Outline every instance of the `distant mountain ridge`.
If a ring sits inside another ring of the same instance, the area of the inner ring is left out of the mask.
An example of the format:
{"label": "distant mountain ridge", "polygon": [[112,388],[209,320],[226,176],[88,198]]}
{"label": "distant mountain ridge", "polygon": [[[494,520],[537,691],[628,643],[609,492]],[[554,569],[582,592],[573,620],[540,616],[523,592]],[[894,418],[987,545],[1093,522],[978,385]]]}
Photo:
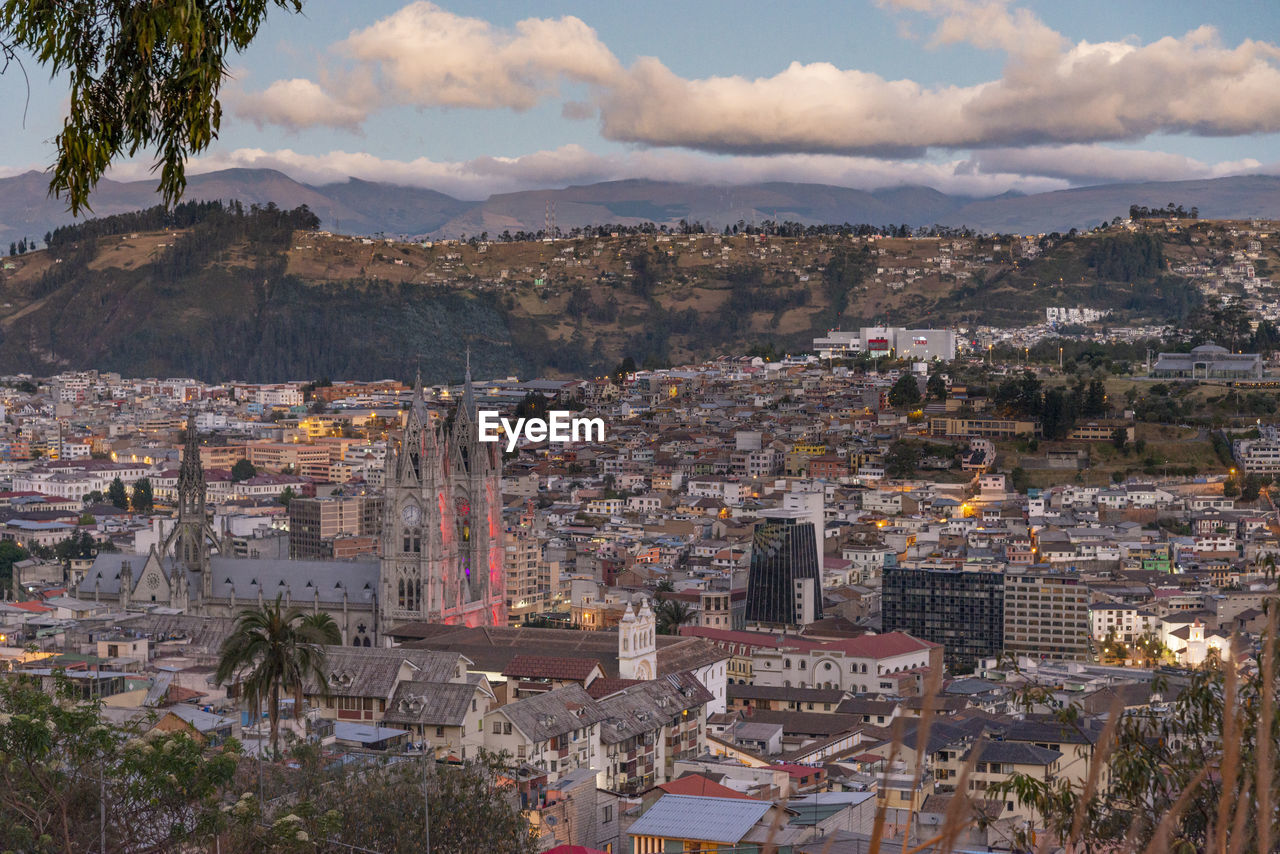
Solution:
{"label": "distant mountain ridge", "polygon": [[[949,195],[925,186],[897,186],[868,191],[830,185],[778,182],[737,185],[694,184],[635,179],[497,194],[483,201],[464,201],[434,190],[351,178],[338,184],[308,185],[275,170],[237,168],[190,176],[186,196],[191,199],[236,199],[248,204],[274,203],[287,209],[306,203],[321,219],[323,228],[343,233],[442,237],[542,230],[550,203],[554,205],[555,223],[562,231],[584,225],[701,222],[716,226],[790,220],[806,224],[849,223],[967,226],[982,232],[1040,233],[1090,227],[1127,213],[1130,204],[1161,207],[1169,202],[1199,208],[1203,217],[1231,219],[1280,218],[1280,176],[1258,175],[1188,181],[1112,184],[1027,195],[1010,192],[986,199]],[[47,230],[74,221],[61,202],[47,196],[47,176],[35,171],[0,180],[0,240],[41,239]],[[99,216],[141,209],[157,203],[153,181],[120,182],[103,180],[92,196],[93,214]]]}

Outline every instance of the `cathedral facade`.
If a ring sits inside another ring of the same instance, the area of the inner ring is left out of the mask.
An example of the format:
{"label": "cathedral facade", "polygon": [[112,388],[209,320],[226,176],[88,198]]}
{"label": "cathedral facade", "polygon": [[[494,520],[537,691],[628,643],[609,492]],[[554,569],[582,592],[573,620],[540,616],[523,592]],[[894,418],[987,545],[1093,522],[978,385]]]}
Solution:
{"label": "cathedral facade", "polygon": [[418,384],[400,445],[387,459],[379,598],[381,602],[380,631],[409,620],[480,626],[506,626],[500,444],[479,442],[476,428],[477,412],[469,369],[462,398],[450,422],[433,416],[426,407]]}
{"label": "cathedral facade", "polygon": [[144,555],[101,552],[78,585],[77,595],[87,600],[112,602],[124,609],[161,607],[196,615],[234,617],[244,609],[281,597],[286,605],[330,614],[339,625],[343,645],[376,646],[389,644],[388,628],[402,622],[427,621],[473,626],[506,626],[505,583],[499,444],[478,442],[474,398],[469,372],[462,399],[450,421],[433,416],[426,407],[419,382],[399,446],[388,453],[381,556],[373,560],[303,560],[233,557],[209,522],[205,506],[205,483],[193,420],[189,419],[178,483],[178,519],[165,541]]}

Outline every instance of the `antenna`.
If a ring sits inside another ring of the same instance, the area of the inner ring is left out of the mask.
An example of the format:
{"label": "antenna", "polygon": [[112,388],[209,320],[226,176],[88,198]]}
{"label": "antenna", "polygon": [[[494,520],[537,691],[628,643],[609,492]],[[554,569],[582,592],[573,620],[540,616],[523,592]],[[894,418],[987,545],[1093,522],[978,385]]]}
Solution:
{"label": "antenna", "polygon": [[549,200],[545,203],[544,224],[544,234],[545,238],[550,239],[556,237],[556,222],[555,201]]}

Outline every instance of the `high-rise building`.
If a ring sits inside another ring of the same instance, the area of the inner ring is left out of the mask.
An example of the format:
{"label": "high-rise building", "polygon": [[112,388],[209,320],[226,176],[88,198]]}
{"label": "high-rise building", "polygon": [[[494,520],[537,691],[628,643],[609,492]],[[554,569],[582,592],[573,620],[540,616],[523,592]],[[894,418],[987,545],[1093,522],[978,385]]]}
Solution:
{"label": "high-rise building", "polygon": [[1004,649],[1009,654],[1051,659],[1084,660],[1088,659],[1091,622],[1088,589],[1075,574],[1037,570],[1006,573],[1004,589]]}
{"label": "high-rise building", "polygon": [[380,619],[383,630],[395,623],[418,620],[482,626],[504,626],[507,622],[501,494],[501,457],[498,443],[480,443],[476,432],[477,410],[468,367],[463,396],[450,426],[430,416],[419,381],[399,446],[387,459],[380,583]]}
{"label": "high-rise building", "polygon": [[764,512],[766,519],[756,525],[753,534],[751,561],[747,586],[746,623],[770,626],[803,626],[822,618],[821,574],[813,523],[808,520],[805,510],[778,509]]}
{"label": "high-rise building", "polygon": [[362,537],[373,537],[380,533],[383,513],[381,496],[352,495],[293,499],[289,504],[289,556],[293,559],[323,559],[335,557],[335,540],[339,538]]}
{"label": "high-rise building", "polygon": [[882,578],[882,622],[884,632],[899,631],[942,645],[944,649],[944,662],[953,670],[964,672],[971,671],[982,658],[999,656],[1004,647],[1004,575],[997,571],[944,568],[908,568],[885,567]]}

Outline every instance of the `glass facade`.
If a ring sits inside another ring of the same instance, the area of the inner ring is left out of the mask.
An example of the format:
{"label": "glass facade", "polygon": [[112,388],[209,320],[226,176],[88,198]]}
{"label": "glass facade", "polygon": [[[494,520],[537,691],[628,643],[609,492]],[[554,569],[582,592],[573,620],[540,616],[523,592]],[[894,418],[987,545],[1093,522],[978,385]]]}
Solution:
{"label": "glass facade", "polygon": [[782,625],[798,625],[802,617],[802,601],[796,581],[812,579],[813,619],[821,619],[821,577],[813,524],[794,519],[778,518],[758,523],[753,532],[753,544],[747,591],[746,618],[747,623],[764,623]]}
{"label": "glass facade", "polygon": [[886,567],[883,575],[882,618],[884,632],[901,631],[921,639],[941,644],[944,649],[944,662],[951,671],[970,672],[981,658],[999,656],[1004,646],[1004,575],[998,572]]}

